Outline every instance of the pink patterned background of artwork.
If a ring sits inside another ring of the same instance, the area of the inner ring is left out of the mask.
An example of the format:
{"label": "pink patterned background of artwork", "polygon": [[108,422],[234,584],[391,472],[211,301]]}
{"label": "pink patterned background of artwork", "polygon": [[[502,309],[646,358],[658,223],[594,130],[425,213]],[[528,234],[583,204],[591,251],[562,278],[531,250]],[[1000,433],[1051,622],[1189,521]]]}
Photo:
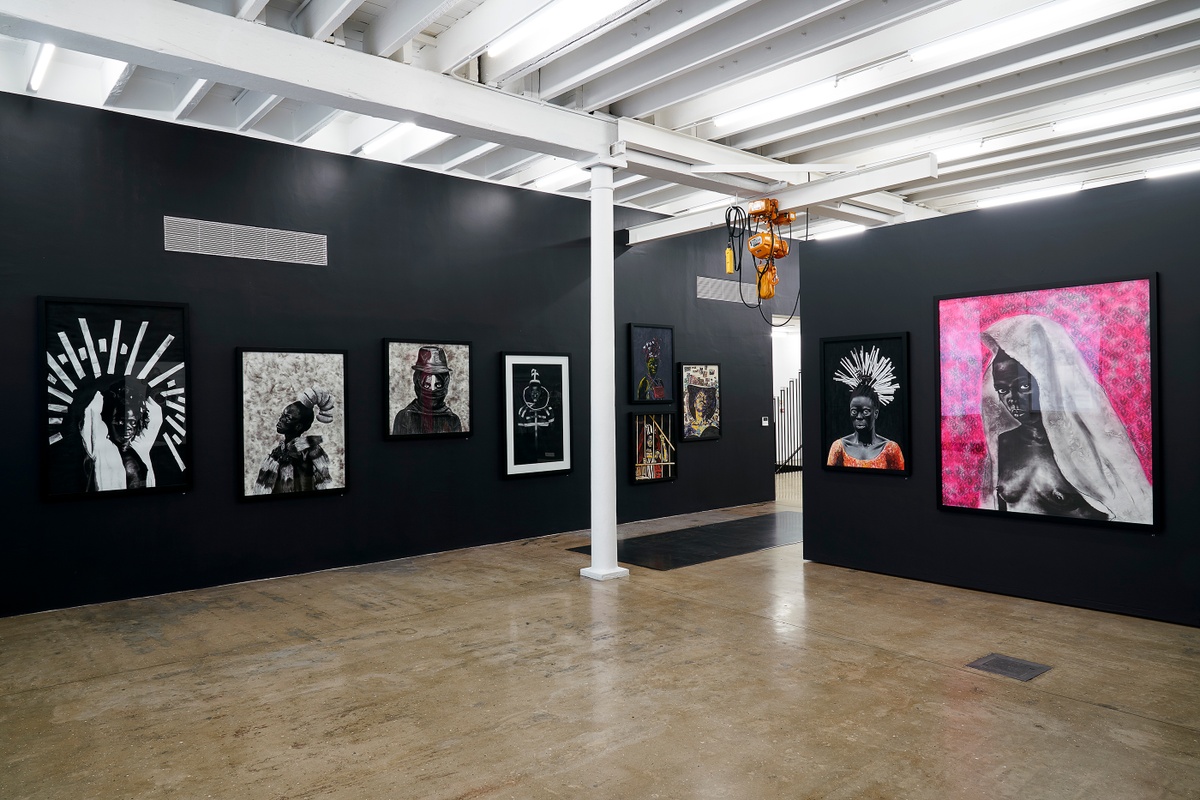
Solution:
{"label": "pink patterned background of artwork", "polygon": [[980,408],[983,373],[991,356],[979,333],[1001,319],[1020,314],[1034,314],[1052,318],[1066,329],[1126,428],[1148,479],[1152,478],[1151,358],[1149,317],[1150,281],[1130,281],[952,299],[939,302],[941,393],[942,504],[951,506],[978,508],[984,501],[981,490],[990,478],[986,439]]}

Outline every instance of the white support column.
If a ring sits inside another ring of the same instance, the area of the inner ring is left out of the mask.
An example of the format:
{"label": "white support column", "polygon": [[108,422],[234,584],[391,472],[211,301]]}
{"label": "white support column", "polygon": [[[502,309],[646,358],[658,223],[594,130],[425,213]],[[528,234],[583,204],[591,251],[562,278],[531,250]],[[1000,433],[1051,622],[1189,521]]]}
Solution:
{"label": "white support column", "polygon": [[591,567],[581,569],[581,576],[597,580],[605,580],[628,576],[630,571],[617,565],[616,509],[615,328],[613,236],[613,167],[602,164],[591,167],[591,281],[590,306],[591,317],[590,426],[591,460]]}

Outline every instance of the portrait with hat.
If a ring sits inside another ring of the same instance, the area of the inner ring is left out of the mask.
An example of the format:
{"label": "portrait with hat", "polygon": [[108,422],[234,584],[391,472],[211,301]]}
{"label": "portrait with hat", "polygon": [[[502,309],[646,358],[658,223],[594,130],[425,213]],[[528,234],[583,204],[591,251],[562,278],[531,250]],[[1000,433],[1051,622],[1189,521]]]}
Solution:
{"label": "portrait with hat", "polygon": [[386,339],[384,345],[386,398],[385,437],[391,439],[400,438],[466,436],[471,432],[470,399],[471,371],[470,342],[459,342]]}

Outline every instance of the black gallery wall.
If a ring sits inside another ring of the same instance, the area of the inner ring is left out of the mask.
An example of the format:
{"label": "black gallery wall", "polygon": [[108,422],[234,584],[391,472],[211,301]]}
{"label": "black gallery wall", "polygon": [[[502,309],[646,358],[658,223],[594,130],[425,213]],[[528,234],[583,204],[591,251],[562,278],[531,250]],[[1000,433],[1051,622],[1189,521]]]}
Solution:
{"label": "black gallery wall", "polygon": [[[9,456],[0,468],[5,556],[0,562],[0,614],[10,614],[361,563],[586,528],[589,524],[589,204],[581,201],[13,95],[0,95],[0,382],[7,399]],[[736,304],[696,300],[696,275],[723,276],[723,235],[715,233],[627,248],[616,244],[618,517],[628,521],[773,499],[773,435],[759,420],[771,413],[769,333],[757,314]],[[194,447],[194,486],[187,494],[114,495],[48,502],[38,494],[38,448],[43,439],[36,299],[43,296],[187,303],[190,315],[189,435]],[[346,350],[347,491],[342,495],[239,501],[240,411],[233,354],[238,347]],[[628,322],[674,325],[676,359],[721,363],[723,439],[681,446],[678,481],[636,486],[630,483],[629,412],[672,409],[629,405]],[[472,341],[472,436],[448,440],[386,441],[384,437],[382,338]],[[567,475],[503,479],[500,352],[571,353],[574,470]],[[163,215],[326,234],[330,265],[323,267],[164,252]],[[650,216],[617,209],[618,229]]]}
{"label": "black gallery wall", "polygon": [[[801,298],[804,364],[818,370],[821,337],[906,331],[910,333],[911,477],[823,471],[828,442],[820,442],[820,395],[809,381],[803,401],[805,443],[805,555],[814,561],[982,590],[1193,625],[1200,625],[1200,465],[1195,415],[1200,389],[1200,229],[1194,218],[1200,206],[1200,177],[1194,175],[1097,188],[1063,197],[955,215],[802,246],[804,290]],[[1162,498],[1162,526],[1153,534],[1094,523],[1072,524],[1055,519],[945,510],[938,508],[938,347],[935,297],[993,292],[1056,284],[1088,284],[1149,274],[1158,274],[1159,457],[1154,489]]]}

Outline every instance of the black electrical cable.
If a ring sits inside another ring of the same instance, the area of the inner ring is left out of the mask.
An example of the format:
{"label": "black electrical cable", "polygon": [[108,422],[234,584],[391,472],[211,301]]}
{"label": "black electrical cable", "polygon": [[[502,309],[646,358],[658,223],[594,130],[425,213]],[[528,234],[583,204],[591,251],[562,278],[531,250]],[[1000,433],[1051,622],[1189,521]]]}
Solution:
{"label": "black electrical cable", "polygon": [[746,210],[738,205],[732,205],[726,209],[725,218],[729,248],[733,251],[734,269],[738,275],[739,291],[739,298],[745,307],[752,308],[758,308],[761,304],[761,298],[756,306],[747,303],[744,297],[742,266],[744,243],[749,225],[749,220]]}
{"label": "black electrical cable", "polygon": [[[800,296],[800,252],[797,250],[797,290],[796,299],[792,311],[787,320],[779,324],[772,323],[761,309],[761,300],[758,307],[760,315],[768,325],[774,328],[787,326],[795,317],[798,307]],[[805,232],[804,241],[808,241],[808,234],[809,216],[808,209],[805,210]],[[792,226],[789,222],[789,234],[788,238],[794,240],[792,236]]]}

